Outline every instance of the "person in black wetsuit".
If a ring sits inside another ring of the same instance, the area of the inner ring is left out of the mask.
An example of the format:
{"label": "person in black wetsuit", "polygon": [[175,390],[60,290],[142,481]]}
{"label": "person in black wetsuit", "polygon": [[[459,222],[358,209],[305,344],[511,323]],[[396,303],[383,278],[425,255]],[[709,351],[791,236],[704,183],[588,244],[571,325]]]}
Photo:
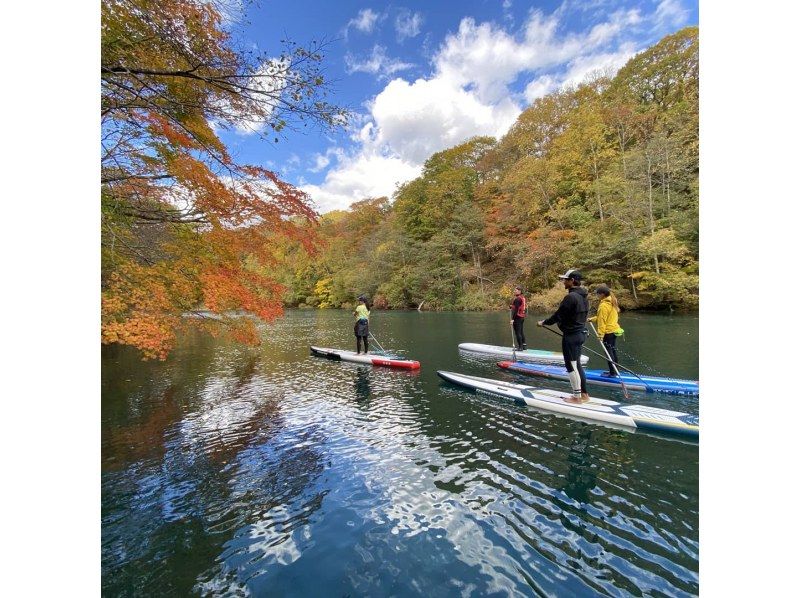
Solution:
{"label": "person in black wetsuit", "polygon": [[557,311],[550,317],[537,323],[540,327],[556,323],[562,332],[562,350],[565,363],[572,389],[572,396],[565,401],[575,403],[584,403],[590,400],[586,387],[586,380],[584,371],[581,364],[581,350],[586,338],[586,331],[585,326],[589,309],[588,292],[581,285],[582,276],[580,272],[574,269],[570,269],[563,275],[558,277],[563,280],[567,294],[563,299]]}
{"label": "person in black wetsuit", "polygon": [[526,343],[523,327],[524,325],[524,319],[527,312],[527,303],[520,286],[516,286],[514,290],[514,299],[510,307],[511,311],[511,323],[516,341],[516,348],[522,350],[527,350]]}

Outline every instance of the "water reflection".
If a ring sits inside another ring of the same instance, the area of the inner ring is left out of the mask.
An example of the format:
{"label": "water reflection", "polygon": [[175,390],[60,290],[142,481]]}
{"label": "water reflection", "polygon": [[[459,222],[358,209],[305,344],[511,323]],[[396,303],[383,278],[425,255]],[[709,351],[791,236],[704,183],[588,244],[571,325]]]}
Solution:
{"label": "water reflection", "polygon": [[571,498],[581,503],[590,502],[590,491],[596,487],[598,462],[592,457],[591,451],[592,439],[592,430],[587,426],[585,430],[578,434],[573,436],[567,457],[568,468],[566,475],[566,482],[562,489]]}
{"label": "water reflection", "polygon": [[[119,352],[104,362],[103,449],[103,592],[112,595],[455,595],[692,595],[698,592],[697,447],[583,423],[440,386],[435,367],[499,378],[494,362],[461,360],[456,342],[475,340],[476,331],[493,328],[488,315],[381,314],[381,338],[423,361],[422,371],[405,372],[313,359],[299,337],[335,347],[349,341],[349,314],[295,313],[272,326],[264,347],[248,350],[205,339],[190,339],[167,364],[144,364]],[[433,324],[460,317],[451,337]]]}
{"label": "water reflection", "polygon": [[354,379],[354,387],[356,400],[367,408],[372,392],[370,384],[370,378],[371,368],[369,369],[365,367],[358,367],[355,372]]}

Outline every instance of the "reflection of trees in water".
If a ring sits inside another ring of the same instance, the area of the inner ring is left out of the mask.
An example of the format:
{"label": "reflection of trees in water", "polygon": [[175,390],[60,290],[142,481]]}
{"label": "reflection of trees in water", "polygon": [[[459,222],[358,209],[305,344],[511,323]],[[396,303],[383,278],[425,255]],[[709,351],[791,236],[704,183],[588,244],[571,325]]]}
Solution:
{"label": "reflection of trees in water", "polygon": [[261,520],[275,505],[302,504],[304,513],[296,519],[298,525],[318,507],[322,497],[299,498],[322,469],[321,455],[312,447],[325,439],[315,439],[313,427],[302,432],[300,440],[283,445],[287,425],[281,415],[281,393],[258,377],[260,356],[236,354],[237,360],[227,364],[228,373],[223,377],[213,375],[212,357],[207,353],[200,372],[192,359],[170,362],[171,367],[153,368],[153,376],[133,393],[111,397],[123,405],[115,405],[115,418],[124,424],[103,426],[102,570],[104,591],[112,593],[144,592],[188,594],[213,557],[220,554],[232,531]]}
{"label": "reflection of trees in water", "polygon": [[103,345],[101,349],[101,404],[102,436],[101,459],[103,470],[121,470],[139,461],[160,459],[164,456],[167,430],[180,422],[182,414],[193,401],[205,383],[213,356],[211,339],[193,336],[190,343],[182,343],[168,362],[142,361],[139,352],[129,347]]}
{"label": "reflection of trees in water", "polygon": [[572,436],[567,457],[568,468],[565,476],[566,482],[562,489],[568,496],[581,503],[585,503],[590,501],[589,491],[596,486],[598,462],[592,453],[592,429],[587,426],[584,430]]}
{"label": "reflection of trees in water", "polygon": [[355,373],[354,382],[354,386],[356,398],[357,401],[367,407],[372,397],[371,380],[371,371],[364,367],[357,367]]}
{"label": "reflection of trees in water", "polygon": [[138,461],[151,461],[163,459],[165,452],[165,431],[179,420],[181,413],[179,406],[175,401],[175,386],[169,386],[159,400],[150,402],[150,407],[139,421],[126,425],[102,428],[101,466],[103,471],[118,471],[123,470]]}

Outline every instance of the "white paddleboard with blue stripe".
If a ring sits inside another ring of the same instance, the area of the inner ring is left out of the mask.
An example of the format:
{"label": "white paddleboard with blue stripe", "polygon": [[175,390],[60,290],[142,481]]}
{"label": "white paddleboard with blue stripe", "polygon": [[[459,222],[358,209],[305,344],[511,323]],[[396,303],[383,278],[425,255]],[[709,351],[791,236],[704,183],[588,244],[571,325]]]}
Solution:
{"label": "white paddleboard with blue stripe", "polygon": [[631,430],[638,429],[695,439],[699,438],[699,417],[691,414],[640,405],[624,405],[618,402],[594,397],[587,403],[575,404],[564,401],[572,395],[567,393],[497,380],[443,371],[436,373],[443,379],[454,384],[479,392],[506,399],[542,410],[579,418],[584,420],[607,424]]}
{"label": "white paddleboard with blue stripe", "polygon": [[[559,352],[533,349],[520,350],[516,350],[511,347],[498,346],[476,343],[462,343],[458,345],[459,350],[474,353],[490,356],[494,358],[514,359],[517,361],[548,364],[564,364],[563,354]],[[587,355],[581,355],[581,362],[584,366],[589,360]]]}
{"label": "white paddleboard with blue stripe", "polygon": [[[612,377],[600,370],[584,369],[587,383],[619,388],[624,384],[627,389],[672,394],[699,395],[699,385],[698,381],[652,376],[634,376],[623,371],[618,377]],[[561,366],[505,361],[500,361],[497,365],[501,368],[527,375],[568,381],[569,377],[565,367]]]}

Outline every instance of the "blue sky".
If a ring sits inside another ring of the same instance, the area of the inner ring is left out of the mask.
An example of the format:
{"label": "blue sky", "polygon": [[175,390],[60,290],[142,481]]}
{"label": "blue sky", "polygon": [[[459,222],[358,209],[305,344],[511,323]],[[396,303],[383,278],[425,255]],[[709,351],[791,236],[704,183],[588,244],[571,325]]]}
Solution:
{"label": "blue sky", "polygon": [[335,1],[263,1],[247,7],[244,17],[238,19],[237,37],[262,51],[279,53],[281,38],[287,37],[302,45],[320,39],[333,40],[326,49],[324,62],[325,76],[333,82],[331,101],[351,109],[355,116],[347,130],[290,132],[277,144],[268,143],[255,134],[224,132],[222,137],[238,160],[271,168],[309,194],[320,213],[343,208],[363,198],[391,194],[398,184],[418,176],[427,156],[477,135],[502,136],[531,101],[565,85],[576,83],[595,70],[615,71],[636,53],[682,27],[698,23],[698,3],[686,0],[523,2],[519,0],[492,0],[394,3]]}

